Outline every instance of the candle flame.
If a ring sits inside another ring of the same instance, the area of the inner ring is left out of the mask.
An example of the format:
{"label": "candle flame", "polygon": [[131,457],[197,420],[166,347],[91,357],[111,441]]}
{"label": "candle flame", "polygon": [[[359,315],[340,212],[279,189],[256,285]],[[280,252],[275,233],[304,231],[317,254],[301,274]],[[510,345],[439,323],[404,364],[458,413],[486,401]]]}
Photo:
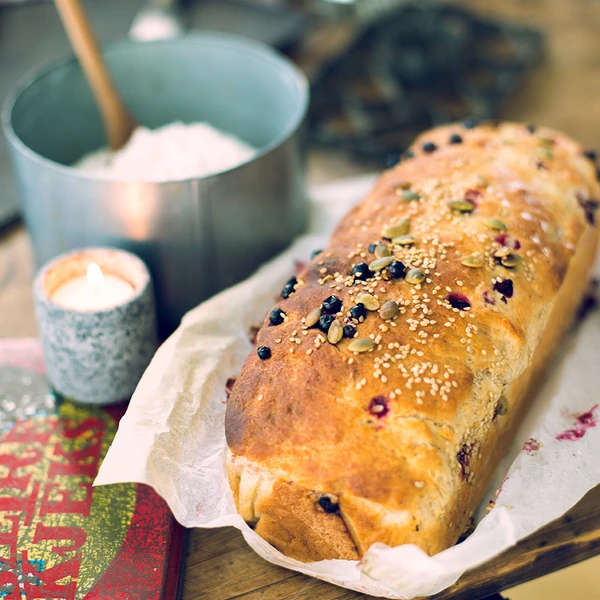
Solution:
{"label": "candle flame", "polygon": [[102,285],[104,281],[104,277],[101,269],[96,263],[92,263],[88,266],[87,273],[87,280],[89,285],[93,287],[98,287]]}

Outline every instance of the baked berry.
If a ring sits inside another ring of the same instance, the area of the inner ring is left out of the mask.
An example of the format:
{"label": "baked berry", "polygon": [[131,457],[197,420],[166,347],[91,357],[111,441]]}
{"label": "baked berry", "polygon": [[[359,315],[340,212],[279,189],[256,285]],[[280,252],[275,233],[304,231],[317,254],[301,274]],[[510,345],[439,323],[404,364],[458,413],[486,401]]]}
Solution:
{"label": "baked berry", "polygon": [[394,167],[396,165],[401,161],[401,154],[398,152],[394,152],[387,154],[385,158],[385,167],[389,169]]}
{"label": "baked berry", "polygon": [[585,157],[592,161],[596,161],[597,159],[597,153],[595,150],[591,149],[585,149],[583,153]]}
{"label": "baked berry", "polygon": [[510,279],[504,279],[506,280],[494,282],[494,290],[500,293],[504,297],[508,298],[512,298],[514,291],[513,281]]}
{"label": "baked berry", "polygon": [[458,134],[457,133],[453,133],[450,137],[449,139],[449,143],[453,145],[456,144],[460,144],[463,142],[463,138]]}
{"label": "baked berry", "polygon": [[437,150],[437,145],[432,142],[426,142],[422,144],[422,150],[426,153],[431,153]]}
{"label": "baked berry", "polygon": [[327,333],[330,327],[332,322],[336,319],[331,315],[322,315],[319,320],[319,329],[325,333]]}
{"label": "baked berry", "polygon": [[495,300],[491,297],[488,291],[484,291],[484,296],[483,294],[485,304],[494,305],[496,304]]}
{"label": "baked berry", "polygon": [[406,266],[403,262],[399,261],[393,261],[388,267],[388,272],[391,277],[396,279],[404,277],[407,270]]}
{"label": "baked berry", "polygon": [[342,300],[335,295],[331,295],[324,300],[322,304],[322,309],[324,313],[329,314],[335,314],[341,310],[342,306]]}
{"label": "baked berry", "polygon": [[471,117],[464,119],[462,122],[462,126],[466,129],[471,129],[475,128],[478,124],[478,120],[472,117]]}
{"label": "baked berry", "polygon": [[297,284],[297,279],[294,275],[287,282],[282,290],[281,295],[284,299],[286,299],[292,294],[295,292],[295,287]]}
{"label": "baked berry", "polygon": [[269,316],[269,321],[270,325],[275,326],[282,324],[286,315],[284,311],[279,308],[274,308],[271,312]]}
{"label": "baked berry", "polygon": [[329,496],[322,496],[318,501],[319,506],[327,513],[332,514],[339,514],[339,504],[332,501]]}
{"label": "baked berry", "polygon": [[372,272],[369,268],[368,264],[363,262],[364,263],[359,263],[353,266],[352,272],[355,278],[362,280],[366,280],[373,276]]}
{"label": "baked berry", "polygon": [[369,413],[374,416],[378,418],[382,418],[389,413],[389,407],[387,399],[383,396],[376,396],[371,399],[368,409]]}
{"label": "baked berry", "polygon": [[351,325],[345,325],[343,329],[343,333],[344,337],[349,338],[353,338],[356,334],[357,330],[355,326]]}
{"label": "baked berry", "polygon": [[464,310],[471,307],[471,304],[468,299],[465,295],[458,292],[452,292],[445,298],[450,304],[453,308],[460,310]]}
{"label": "baked berry", "polygon": [[591,225],[595,225],[596,220],[595,217],[596,212],[600,206],[600,202],[593,200],[589,200],[585,203],[584,208],[587,220]]}
{"label": "baked berry", "polygon": [[[371,255],[372,254],[374,253],[377,246],[377,244],[375,243],[370,243],[368,247],[368,251]],[[362,263],[360,264],[364,264],[366,263]]]}
{"label": "baked berry", "polygon": [[533,134],[536,132],[537,128],[538,127],[534,124],[528,124],[527,127],[527,131],[528,129],[529,133]]}
{"label": "baked berry", "polygon": [[262,360],[266,360],[270,358],[271,356],[271,351],[269,347],[265,346],[262,346],[258,347],[257,352],[258,357]]}
{"label": "baked berry", "polygon": [[470,203],[475,207],[478,207],[477,201],[482,197],[482,192],[476,189],[466,189],[464,196],[464,200]]}
{"label": "baked berry", "polygon": [[228,400],[230,396],[233,389],[233,387],[236,381],[236,377],[231,377],[226,380],[225,388],[226,397]]}
{"label": "baked berry", "polygon": [[361,317],[364,319],[367,313],[364,303],[359,302],[354,306],[349,311],[352,318],[358,321]]}
{"label": "baked berry", "polygon": [[495,238],[495,241],[503,247],[511,248],[511,250],[518,251],[521,247],[519,240],[507,233],[503,233]]}
{"label": "baked berry", "polygon": [[463,444],[461,448],[457,454],[457,460],[460,466],[461,470],[461,479],[467,479],[470,472],[470,464],[472,456],[473,450],[473,444]]}

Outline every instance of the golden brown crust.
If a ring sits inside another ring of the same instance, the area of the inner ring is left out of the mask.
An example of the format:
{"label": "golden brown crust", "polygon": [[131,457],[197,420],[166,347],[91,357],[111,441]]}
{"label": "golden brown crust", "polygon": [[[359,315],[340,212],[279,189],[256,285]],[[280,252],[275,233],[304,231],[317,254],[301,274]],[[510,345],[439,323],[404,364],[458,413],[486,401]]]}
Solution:
{"label": "golden brown crust", "polygon": [[[594,255],[598,229],[591,223],[600,192],[593,165],[577,144],[548,128],[531,133],[522,125],[505,124],[465,130],[456,124],[427,132],[415,144],[415,157],[384,173],[369,196],[343,219],[325,250],[299,275],[295,293],[277,303],[287,316],[282,324],[262,327],[257,341],[272,351],[269,360],[250,355],[227,403],[226,431],[230,452],[228,468],[238,509],[262,536],[285,553],[301,560],[360,557],[374,541],[395,545],[414,542],[431,554],[452,545],[465,527],[525,409],[528,393],[576,310]],[[336,317],[342,325],[352,322],[348,311],[364,291],[376,296],[380,304],[394,299],[401,313],[386,322],[374,311],[355,324],[358,338],[374,339],[374,349],[358,355],[349,349],[349,338],[332,345],[317,328],[306,328],[301,320],[332,293],[344,302]],[[351,276],[353,264],[375,260],[367,249],[370,243],[383,241],[382,228],[409,218],[413,245],[386,244],[396,259],[424,272],[427,280],[416,286],[390,276],[389,268],[364,282]],[[468,201],[475,209],[459,214],[447,204],[454,200]],[[484,266],[470,268],[461,262],[470,255],[480,259]],[[500,263],[507,247],[513,252],[505,262],[523,260],[513,268]],[[433,142],[438,148],[429,154],[421,149],[424,141]],[[450,133],[460,133],[464,143],[448,144]],[[329,513],[318,502],[326,494],[336,502],[322,501]]]}

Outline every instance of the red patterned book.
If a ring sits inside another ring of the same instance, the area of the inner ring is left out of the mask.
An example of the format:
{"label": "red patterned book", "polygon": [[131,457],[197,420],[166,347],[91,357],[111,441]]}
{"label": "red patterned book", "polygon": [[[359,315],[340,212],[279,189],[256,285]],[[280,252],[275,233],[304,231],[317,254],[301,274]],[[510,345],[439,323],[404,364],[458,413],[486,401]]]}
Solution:
{"label": "red patterned book", "polygon": [[58,399],[52,394],[44,374],[42,351],[37,339],[0,340],[0,599],[5,600],[63,599],[68,600],[173,600],[179,596],[185,531],[174,520],[165,502],[149,487],[132,483],[92,488],[99,466],[114,436],[125,406],[98,408]]}

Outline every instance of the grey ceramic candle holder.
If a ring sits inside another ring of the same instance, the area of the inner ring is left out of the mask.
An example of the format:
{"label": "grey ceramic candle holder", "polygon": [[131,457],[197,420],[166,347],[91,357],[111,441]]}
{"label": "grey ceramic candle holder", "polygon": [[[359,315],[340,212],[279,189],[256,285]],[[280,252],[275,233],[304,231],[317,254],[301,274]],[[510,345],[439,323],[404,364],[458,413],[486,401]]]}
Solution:
{"label": "grey ceramic candle holder", "polygon": [[[42,342],[48,377],[55,390],[72,400],[92,404],[111,404],[130,397],[157,347],[155,306],[151,279],[147,267],[139,258],[125,251],[106,248],[90,248],[63,254],[43,267],[37,275],[34,284],[34,294],[39,330]],[[130,283],[134,289],[134,295],[125,302],[107,309],[95,311],[71,310],[58,305],[52,301],[52,294],[67,281],[86,274],[87,268],[91,262],[98,264],[104,273],[115,275]]]}

